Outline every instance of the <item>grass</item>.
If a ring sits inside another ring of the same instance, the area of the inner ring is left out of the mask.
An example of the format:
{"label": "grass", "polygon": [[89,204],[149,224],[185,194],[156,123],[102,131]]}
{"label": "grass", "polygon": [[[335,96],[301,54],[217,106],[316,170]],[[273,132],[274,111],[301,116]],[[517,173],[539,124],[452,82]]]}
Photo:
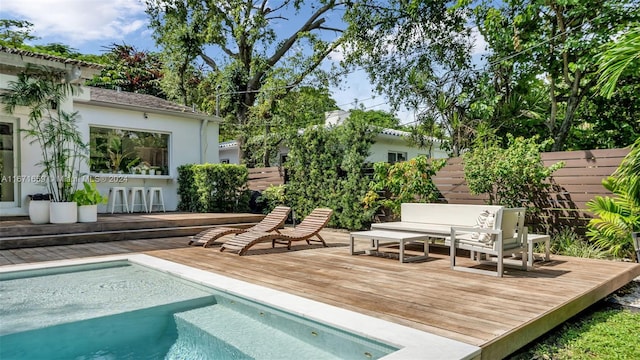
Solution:
{"label": "grass", "polygon": [[[631,311],[605,301],[601,301],[546,334],[508,358],[510,360],[559,360],[572,359],[583,360],[606,359],[630,360],[640,359],[640,311]],[[586,241],[570,229],[563,229],[553,237],[552,246],[552,252],[563,255],[603,259],[609,257],[607,253]],[[634,285],[630,284],[617,292],[620,294],[632,289]]]}
{"label": "grass", "polygon": [[507,359],[512,360],[539,359],[560,360],[569,359],[573,360],[614,359],[625,360],[640,359],[640,312],[611,306],[604,306],[600,303],[595,305],[541,337],[535,342],[524,348]]}

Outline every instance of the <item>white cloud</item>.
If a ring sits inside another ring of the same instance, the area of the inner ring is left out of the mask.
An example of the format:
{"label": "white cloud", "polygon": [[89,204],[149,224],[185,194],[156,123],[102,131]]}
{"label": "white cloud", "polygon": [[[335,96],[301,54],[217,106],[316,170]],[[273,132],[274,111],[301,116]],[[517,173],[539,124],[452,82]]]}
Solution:
{"label": "white cloud", "polygon": [[0,17],[5,18],[10,17],[22,20],[26,20],[34,24],[34,35],[45,39],[58,38],[72,46],[80,46],[88,42],[111,40],[118,41],[130,34],[142,29],[146,23],[145,5],[139,0],[2,0],[1,11],[3,13]]}

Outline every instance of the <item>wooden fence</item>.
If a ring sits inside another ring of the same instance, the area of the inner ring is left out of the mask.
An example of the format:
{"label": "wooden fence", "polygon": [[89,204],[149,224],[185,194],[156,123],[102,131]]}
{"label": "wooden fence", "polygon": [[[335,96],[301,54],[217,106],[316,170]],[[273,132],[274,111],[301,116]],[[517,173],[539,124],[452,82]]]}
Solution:
{"label": "wooden fence", "polygon": [[[609,196],[613,195],[602,186],[602,180],[611,175],[617,168],[629,151],[628,147],[623,149],[587,150],[564,152],[550,152],[541,154],[544,165],[549,166],[560,161],[564,162],[565,166],[555,172],[550,180],[551,188],[545,193],[538,194],[535,204],[541,213],[530,214],[526,222],[537,232],[554,233],[565,227],[569,227],[578,233],[584,234],[587,222],[594,216],[586,209],[586,203],[596,196]],[[488,196],[471,195],[465,180],[462,159],[458,157],[448,159],[446,166],[437,173],[433,180],[441,194],[440,202],[457,204],[487,204]],[[279,185],[284,184],[284,169],[276,167],[249,169],[249,188],[253,190],[262,191],[271,185]]]}
{"label": "wooden fence", "polygon": [[272,185],[276,186],[284,184],[284,169],[277,167],[264,167],[262,168],[250,168],[248,176],[248,186],[250,190],[262,191]]}
{"label": "wooden fence", "polygon": [[[538,194],[535,204],[542,212],[531,216],[527,221],[536,232],[555,233],[563,227],[569,227],[580,233],[584,233],[587,222],[594,216],[586,209],[586,203],[596,196],[609,196],[613,195],[602,186],[602,180],[611,175],[617,168],[630,149],[587,150],[564,152],[541,153],[543,163],[548,166],[560,161],[564,161],[565,166],[555,172],[550,180],[551,188],[546,193]],[[486,204],[487,196],[476,196],[471,194],[464,178],[462,159],[458,157],[449,159],[446,166],[432,179],[442,194],[441,201],[449,203]]]}

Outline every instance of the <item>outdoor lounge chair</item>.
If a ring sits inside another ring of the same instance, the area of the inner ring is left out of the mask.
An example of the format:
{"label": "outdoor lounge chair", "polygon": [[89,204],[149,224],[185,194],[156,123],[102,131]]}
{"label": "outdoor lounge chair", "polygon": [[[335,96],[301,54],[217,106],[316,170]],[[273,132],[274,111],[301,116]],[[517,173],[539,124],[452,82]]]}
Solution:
{"label": "outdoor lounge chair", "polygon": [[[238,255],[244,255],[249,248],[258,243],[267,242],[271,242],[273,248],[278,243],[287,245],[287,249],[291,250],[291,243],[294,241],[306,241],[308,245],[312,241],[321,242],[325,247],[327,246],[324,240],[319,234],[329,221],[334,210],[323,208],[317,208],[304,218],[302,222],[293,229],[288,229],[279,233],[272,233],[253,231],[244,232],[225,242],[220,249],[220,251],[228,250],[237,251]],[[315,236],[318,240],[312,239]]]}
{"label": "outdoor lounge chair", "polygon": [[277,206],[257,224],[251,227],[247,228],[221,227],[216,227],[205,230],[193,236],[190,241],[189,245],[208,247],[216,240],[226,235],[233,234],[240,234],[249,231],[255,231],[268,233],[273,232],[278,232],[285,222],[291,210],[291,207],[281,206]]}
{"label": "outdoor lounge chair", "polygon": [[[450,257],[452,269],[485,274],[490,274],[499,277],[503,276],[504,257],[518,253],[522,255],[521,263],[518,267],[523,270],[527,270],[527,232],[524,226],[525,208],[506,208],[500,210],[494,216],[495,222],[491,225],[476,227],[452,227],[450,241]],[[488,263],[481,261],[483,255],[495,258],[495,263],[496,271],[485,270],[472,267],[464,267],[456,265],[456,249],[468,250],[472,258],[481,263]]]}

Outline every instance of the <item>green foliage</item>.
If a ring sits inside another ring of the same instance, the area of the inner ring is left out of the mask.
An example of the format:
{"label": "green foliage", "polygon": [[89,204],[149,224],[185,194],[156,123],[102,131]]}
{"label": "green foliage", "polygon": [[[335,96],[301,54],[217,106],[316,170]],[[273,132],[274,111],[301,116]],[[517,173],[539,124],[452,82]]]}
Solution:
{"label": "green foliage", "polygon": [[[548,1],[514,0],[510,1],[487,1],[474,8],[478,28],[488,45],[489,51],[488,60],[492,86],[499,97],[498,108],[505,107],[495,113],[507,115],[522,104],[530,108],[519,108],[524,111],[531,110],[535,113],[536,105],[531,100],[535,99],[536,93],[546,94],[547,100],[538,103],[546,108],[543,113],[544,128],[535,123],[535,132],[554,139],[552,151],[564,150],[571,128],[582,122],[577,117],[580,106],[589,101],[589,96],[598,79],[597,72],[602,60],[598,55],[602,50],[601,46],[622,34],[627,33],[630,26],[638,21],[640,16],[634,0],[580,1],[552,0]],[[544,77],[543,92],[538,91],[537,77]],[[511,123],[504,124],[496,121],[494,125],[510,127]],[[615,121],[635,121],[635,119],[611,119]],[[517,130],[513,134],[523,134]]]}
{"label": "green foliage", "polygon": [[106,65],[99,74],[94,76],[94,78],[87,81],[86,85],[111,89],[122,89],[123,91],[147,94],[164,98],[165,97],[160,85],[162,77],[162,64],[157,54],[136,50],[134,46],[113,44],[110,48],[108,53],[104,57]]}
{"label": "green foliage", "polygon": [[600,311],[588,311],[576,317],[543,336],[533,344],[522,350],[518,353],[509,357],[508,360],[519,360],[542,359],[567,360],[615,359],[624,360],[631,360],[640,358],[640,350],[638,346],[637,338],[640,331],[640,313],[626,310],[608,308]]}
{"label": "green foliage", "polygon": [[[611,97],[602,96],[597,88],[592,90],[576,115],[579,119],[571,130],[566,146],[567,150],[623,148],[630,145],[636,138],[640,137],[640,103],[638,96],[640,92],[640,77],[634,74],[628,74],[618,79],[617,85]],[[640,73],[640,69],[635,73]]]}
{"label": "green foliage", "polygon": [[425,95],[421,88],[414,86],[416,73],[428,80],[448,71],[463,68],[470,63],[470,41],[466,27],[469,12],[463,8],[453,8],[452,2],[438,1],[366,0],[356,2],[345,10],[344,18],[348,25],[345,37],[350,45],[344,49],[345,63],[363,68],[378,91],[387,93],[393,106],[415,106],[421,104]]}
{"label": "green foliage", "polygon": [[381,208],[390,210],[395,217],[399,216],[401,203],[410,202],[435,202],[439,197],[439,191],[431,179],[445,164],[446,160],[437,160],[431,161],[425,156],[420,156],[408,161],[393,164],[379,163],[374,163],[374,174],[368,190],[363,200],[366,209],[370,209],[376,212]]}
{"label": "green foliage", "polygon": [[302,217],[318,207],[326,207],[335,210],[329,226],[351,229],[363,229],[369,225],[373,217],[373,210],[364,208],[361,201],[367,190],[368,179],[361,173],[376,133],[366,124],[347,119],[343,125],[330,128],[317,126],[306,128],[302,134],[298,134],[290,140],[290,151],[285,166],[289,176],[286,191],[287,204],[291,204],[298,217]]}
{"label": "green foliage", "polygon": [[32,41],[38,38],[32,35],[31,34],[33,24],[27,21],[22,20],[0,19],[0,45],[14,48],[19,46],[26,41]]}
{"label": "green foliage", "polygon": [[399,129],[403,128],[399,125],[400,120],[392,114],[388,112],[380,110],[364,110],[356,109],[350,111],[349,118],[355,121],[358,121],[382,128]]}
{"label": "green foliage", "polygon": [[83,188],[75,191],[73,195],[72,200],[76,202],[79,206],[86,205],[91,205],[106,204],[108,200],[108,197],[102,195],[97,189],[95,181],[86,182],[86,180],[83,184]]}
{"label": "green foliage", "polygon": [[634,71],[636,75],[640,67],[640,23],[635,23],[634,26],[615,40],[603,46],[604,50],[600,55],[600,60],[599,69],[600,77],[597,84],[600,88],[602,94],[607,98],[611,98],[615,91],[616,85],[621,75],[626,71]]}
{"label": "green foliage", "polygon": [[548,140],[539,144],[537,136],[526,139],[509,135],[507,149],[501,148],[496,140],[489,138],[482,138],[478,139],[471,150],[463,155],[465,179],[472,194],[487,194],[489,198],[489,203],[503,205],[510,207],[532,207],[537,194],[545,190],[549,185],[545,181],[556,170],[565,165],[560,162],[545,168],[543,164],[539,153],[548,144]]}
{"label": "green foliage", "polygon": [[248,172],[245,166],[229,164],[191,164],[178,167],[178,194],[180,198],[177,210],[196,212],[243,212],[249,209],[250,194],[247,188]]}
{"label": "green foliage", "polygon": [[614,256],[630,258],[635,257],[631,233],[640,231],[640,138],[638,138],[614,174],[603,181],[603,186],[614,194],[614,197],[596,197],[587,203],[587,208],[597,216],[589,221],[587,235],[597,244],[608,250]]}
{"label": "green foliage", "polygon": [[571,228],[564,228],[552,237],[551,246],[551,252],[561,255],[586,258],[604,259],[608,257],[607,252],[597,246],[586,241],[577,234]]}
{"label": "green foliage", "polygon": [[285,205],[286,201],[285,192],[286,186],[282,185],[274,186],[272,185],[265,189],[261,194],[257,201],[262,206],[264,214],[268,214],[277,206],[281,205]]}
{"label": "green foliage", "polygon": [[18,106],[28,107],[28,115],[27,126],[22,131],[27,139],[38,145],[42,152],[42,159],[36,164],[42,167],[40,177],[45,179],[48,192],[52,195],[52,201],[59,202],[70,201],[78,186],[81,164],[87,160],[87,147],[77,126],[78,112],[68,113],[63,109],[63,105],[68,97],[78,91],[77,87],[64,81],[64,72],[38,67],[29,67],[24,71],[18,74],[17,80],[9,82],[8,92],[0,95],[0,99],[5,105],[5,111],[12,115]]}

